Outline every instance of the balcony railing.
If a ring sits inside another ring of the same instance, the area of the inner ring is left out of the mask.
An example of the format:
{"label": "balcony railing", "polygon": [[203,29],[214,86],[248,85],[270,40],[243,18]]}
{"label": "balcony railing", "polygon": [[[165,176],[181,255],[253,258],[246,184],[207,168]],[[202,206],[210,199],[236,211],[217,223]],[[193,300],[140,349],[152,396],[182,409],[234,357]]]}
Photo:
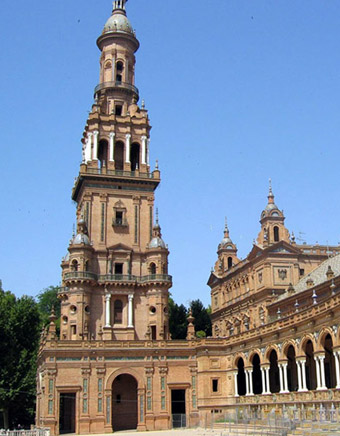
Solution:
{"label": "balcony railing", "polygon": [[104,170],[101,168],[87,168],[86,173],[90,174],[101,175],[107,175],[121,177],[131,177],[146,178],[153,179],[154,177],[153,173],[143,172],[116,170],[110,170],[108,169]]}
{"label": "balcony railing", "polygon": [[172,280],[172,276],[165,274],[153,274],[149,275],[140,277],[140,282],[143,283],[153,281],[171,282]]}
{"label": "balcony railing", "polygon": [[133,275],[113,274],[107,274],[105,275],[101,275],[97,278],[101,282],[137,282],[137,277]]}
{"label": "balcony railing", "polygon": [[94,92],[95,94],[100,91],[104,89],[111,88],[125,89],[129,90],[133,92],[138,96],[139,96],[139,90],[135,86],[125,82],[119,81],[110,81],[108,82],[104,82],[96,86]]}
{"label": "balcony railing", "polygon": [[128,223],[127,219],[125,219],[113,218],[112,223],[113,226],[116,227],[128,227]]}
{"label": "balcony railing", "polygon": [[118,274],[112,274],[98,275],[94,273],[90,272],[71,271],[64,274],[64,280],[94,280],[102,283],[105,282],[117,283],[122,282],[127,282],[139,284],[143,284],[149,282],[155,282],[153,281],[161,282],[172,283],[172,276],[165,274],[155,274],[151,275],[141,276]]}
{"label": "balcony railing", "polygon": [[97,280],[97,274],[91,272],[83,271],[70,271],[72,272],[65,273],[64,279],[66,280],[75,279],[95,280]]}

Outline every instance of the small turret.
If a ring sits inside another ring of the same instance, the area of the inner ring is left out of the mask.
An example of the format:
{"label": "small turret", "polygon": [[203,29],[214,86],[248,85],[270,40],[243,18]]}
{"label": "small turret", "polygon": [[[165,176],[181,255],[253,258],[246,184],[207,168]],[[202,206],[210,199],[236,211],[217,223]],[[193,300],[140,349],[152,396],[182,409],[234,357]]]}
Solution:
{"label": "small turret", "polygon": [[221,272],[227,269],[230,269],[234,265],[240,261],[237,257],[237,247],[232,241],[230,237],[229,230],[227,222],[227,218],[225,218],[224,236],[222,240],[218,246],[218,252],[217,250],[218,258],[218,262],[217,269]]}

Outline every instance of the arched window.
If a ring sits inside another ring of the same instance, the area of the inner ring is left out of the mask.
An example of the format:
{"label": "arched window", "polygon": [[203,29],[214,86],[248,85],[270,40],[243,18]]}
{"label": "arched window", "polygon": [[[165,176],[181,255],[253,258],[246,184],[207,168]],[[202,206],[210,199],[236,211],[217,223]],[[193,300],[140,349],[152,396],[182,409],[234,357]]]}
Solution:
{"label": "arched window", "polygon": [[316,388],[316,366],[314,357],[314,353],[313,344],[311,340],[308,340],[305,347],[306,361],[305,367],[306,371],[306,379],[307,389],[310,390],[315,390]]}
{"label": "arched window", "polygon": [[123,305],[121,300],[115,300],[114,305],[114,323],[117,324],[122,324],[122,317],[123,309]]}
{"label": "arched window", "polygon": [[89,271],[89,261],[88,259],[85,263],[85,271]]}
{"label": "arched window", "polygon": [[294,347],[290,345],[287,352],[288,366],[287,366],[288,388],[290,392],[299,390],[298,389],[298,381],[297,372],[296,355]]}
{"label": "arched window", "polygon": [[336,384],[335,361],[333,350],[333,343],[332,338],[330,334],[327,334],[327,335],[324,342],[325,356],[324,364],[325,372],[325,378],[326,386],[328,389],[335,388]]}
{"label": "arched window", "polygon": [[108,82],[112,80],[111,78],[112,74],[112,65],[111,61],[107,61],[104,66],[104,82]]}
{"label": "arched window", "polygon": [[237,365],[238,369],[237,378],[237,384],[238,390],[237,394],[240,396],[242,396],[246,394],[246,383],[244,367],[244,362],[242,358],[241,357],[238,361]]}
{"label": "arched window", "polygon": [[233,266],[233,262],[232,257],[228,257],[228,269],[232,267]]}
{"label": "arched window", "polygon": [[108,155],[108,143],[106,140],[102,140],[99,142],[98,153],[98,159],[100,164],[100,168],[104,167],[107,165]]}
{"label": "arched window", "polygon": [[155,263],[151,263],[149,268],[150,272],[151,275],[155,275],[156,273],[156,265]]}
{"label": "arched window", "polygon": [[116,82],[121,83],[122,81],[122,76],[124,68],[124,66],[123,62],[119,61],[116,64]]}
{"label": "arched window", "polygon": [[270,354],[270,367],[269,371],[270,385],[270,389],[271,393],[276,393],[280,391],[280,378],[279,371],[277,354],[275,350],[272,350]]}
{"label": "arched window", "polygon": [[121,141],[117,141],[115,144],[114,156],[115,164],[115,169],[118,170],[123,170],[124,168],[124,145]]}
{"label": "arched window", "polygon": [[263,389],[262,386],[262,376],[261,372],[260,359],[258,355],[259,354],[255,354],[252,360],[253,369],[252,373],[253,389],[254,394],[261,394]]}
{"label": "arched window", "polygon": [[139,169],[139,165],[140,161],[139,159],[140,155],[140,147],[138,143],[133,143],[131,146],[130,160],[131,162],[131,171],[135,171],[135,170]]}
{"label": "arched window", "polygon": [[78,262],[77,260],[73,260],[71,266],[71,270],[75,272],[78,271]]}
{"label": "arched window", "polygon": [[279,240],[279,228],[278,226],[274,226],[274,230],[273,228],[274,234],[274,242],[278,242]]}

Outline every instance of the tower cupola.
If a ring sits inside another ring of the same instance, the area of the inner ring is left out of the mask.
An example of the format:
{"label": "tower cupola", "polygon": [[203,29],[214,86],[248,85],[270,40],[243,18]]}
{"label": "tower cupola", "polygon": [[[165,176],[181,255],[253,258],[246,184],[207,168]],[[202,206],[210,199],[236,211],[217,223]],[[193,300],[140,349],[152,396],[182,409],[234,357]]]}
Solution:
{"label": "tower cupola", "polygon": [[126,0],[118,0],[113,2],[113,9],[111,17],[109,18],[104,27],[103,33],[112,32],[125,32],[130,33],[134,35],[134,32],[130,22],[127,17],[125,8]]}
{"label": "tower cupola", "polygon": [[237,247],[232,241],[230,237],[229,230],[227,222],[227,218],[225,218],[224,236],[222,240],[218,246],[218,250],[217,252],[218,256],[218,260],[215,266],[215,271],[221,273],[230,268],[234,265],[240,261],[237,257]]}
{"label": "tower cupola", "polygon": [[156,212],[156,222],[153,228],[152,236],[153,236],[149,244],[149,248],[166,248],[166,246],[162,238],[161,232],[161,228],[159,224],[158,213],[158,209]]}
{"label": "tower cupola", "polygon": [[269,184],[268,203],[265,208],[262,212],[260,221],[261,225],[261,230],[259,234],[257,239],[257,243],[261,246],[265,247],[283,240],[290,243],[290,238],[288,230],[285,228],[284,223],[285,218],[283,212],[279,209],[275,203],[274,195],[272,190],[272,186],[271,179],[269,179]]}

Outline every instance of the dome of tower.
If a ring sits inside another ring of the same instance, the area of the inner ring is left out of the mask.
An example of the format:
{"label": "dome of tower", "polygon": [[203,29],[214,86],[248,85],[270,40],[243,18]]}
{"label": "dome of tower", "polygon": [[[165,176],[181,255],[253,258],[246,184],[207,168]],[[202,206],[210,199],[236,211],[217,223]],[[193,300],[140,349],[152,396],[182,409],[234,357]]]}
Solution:
{"label": "dome of tower", "polygon": [[113,13],[106,23],[104,27],[103,33],[112,32],[124,32],[134,34],[134,32],[130,22],[127,17],[124,10],[114,10]]}
{"label": "dome of tower", "polygon": [[225,219],[224,237],[223,238],[218,246],[218,249],[227,248],[234,248],[234,245],[229,235],[229,231],[227,223],[227,219]]}
{"label": "dome of tower", "polygon": [[164,242],[161,237],[155,236],[157,237],[152,238],[152,239],[149,244],[149,248],[166,248],[166,246]]}
{"label": "dome of tower", "polygon": [[87,235],[82,233],[78,233],[74,238],[72,242],[73,245],[80,245],[82,244],[87,245],[91,245],[90,241]]}

